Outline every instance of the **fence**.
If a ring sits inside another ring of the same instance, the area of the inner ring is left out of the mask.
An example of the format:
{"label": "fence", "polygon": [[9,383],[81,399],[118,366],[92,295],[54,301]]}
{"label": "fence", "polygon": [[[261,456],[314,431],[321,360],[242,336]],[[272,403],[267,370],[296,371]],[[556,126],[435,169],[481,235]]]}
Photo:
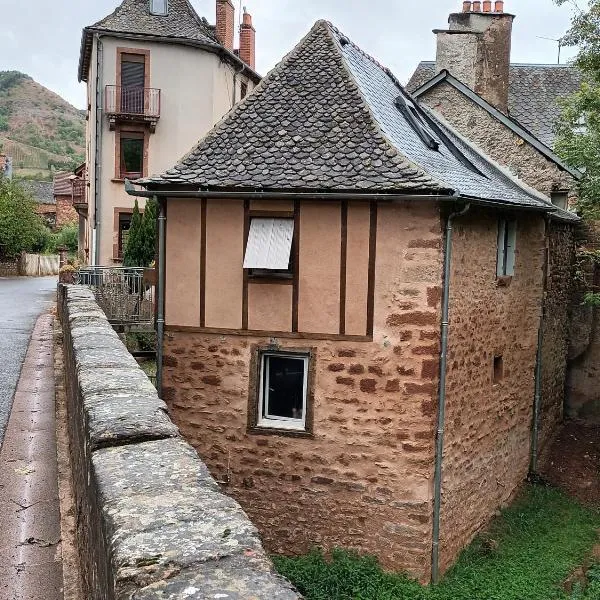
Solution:
{"label": "fence", "polygon": [[19,274],[23,276],[45,276],[58,275],[60,267],[60,255],[45,255],[22,253],[19,266]]}
{"label": "fence", "polygon": [[127,324],[134,323],[151,323],[154,319],[154,298],[155,294],[154,275],[154,269],[114,267],[89,267],[80,270],[75,279],[76,283],[91,288],[98,303],[111,323]]}

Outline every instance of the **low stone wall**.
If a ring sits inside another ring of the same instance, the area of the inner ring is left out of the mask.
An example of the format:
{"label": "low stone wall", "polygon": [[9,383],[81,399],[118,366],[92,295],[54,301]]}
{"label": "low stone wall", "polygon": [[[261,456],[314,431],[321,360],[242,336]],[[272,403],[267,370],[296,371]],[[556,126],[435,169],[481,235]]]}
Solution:
{"label": "low stone wall", "polygon": [[111,327],[87,288],[60,285],[58,301],[64,336],[65,365],[71,457],[75,491],[77,532],[86,600],[171,599],[291,600],[301,598],[288,582],[274,573],[255,528],[237,503],[223,493],[195,452],[180,436],[178,430],[166,415],[166,406]]}

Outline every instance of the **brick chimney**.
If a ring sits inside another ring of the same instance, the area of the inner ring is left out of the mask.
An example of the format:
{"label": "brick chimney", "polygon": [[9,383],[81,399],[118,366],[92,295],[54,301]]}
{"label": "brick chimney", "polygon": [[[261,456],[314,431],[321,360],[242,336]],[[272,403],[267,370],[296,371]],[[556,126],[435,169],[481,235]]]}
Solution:
{"label": "brick chimney", "polygon": [[247,12],[244,6],[243,22],[240,26],[240,46],[239,55],[241,59],[253,69],[255,69],[256,58],[255,57],[255,28],[253,27],[251,15]]}
{"label": "brick chimney", "polygon": [[235,9],[232,0],[216,0],[216,33],[217,37],[223,46],[233,53],[234,47],[235,17]]}
{"label": "brick chimney", "polygon": [[509,77],[513,15],[504,12],[504,1],[486,1],[464,1],[462,12],[451,14],[449,18],[449,28],[445,30],[433,30],[437,35],[437,47],[436,72],[447,70],[498,109],[505,113],[508,109]]}

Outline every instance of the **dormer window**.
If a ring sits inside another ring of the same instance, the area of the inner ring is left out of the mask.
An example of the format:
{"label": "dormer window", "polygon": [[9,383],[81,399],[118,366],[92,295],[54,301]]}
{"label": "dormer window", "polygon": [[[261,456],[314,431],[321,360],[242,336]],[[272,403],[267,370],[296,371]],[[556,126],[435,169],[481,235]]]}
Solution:
{"label": "dormer window", "polygon": [[168,13],[168,0],[150,0],[150,13],[153,15],[162,16],[166,16]]}

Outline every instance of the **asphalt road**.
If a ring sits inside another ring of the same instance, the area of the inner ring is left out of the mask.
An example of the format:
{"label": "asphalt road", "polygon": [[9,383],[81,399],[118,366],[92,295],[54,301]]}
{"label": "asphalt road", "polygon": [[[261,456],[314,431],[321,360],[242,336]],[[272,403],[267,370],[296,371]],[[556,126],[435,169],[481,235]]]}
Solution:
{"label": "asphalt road", "polygon": [[9,417],[16,387],[31,334],[38,316],[47,310],[55,299],[57,280],[56,276],[42,278],[0,278],[0,448],[3,441],[6,427]]}

